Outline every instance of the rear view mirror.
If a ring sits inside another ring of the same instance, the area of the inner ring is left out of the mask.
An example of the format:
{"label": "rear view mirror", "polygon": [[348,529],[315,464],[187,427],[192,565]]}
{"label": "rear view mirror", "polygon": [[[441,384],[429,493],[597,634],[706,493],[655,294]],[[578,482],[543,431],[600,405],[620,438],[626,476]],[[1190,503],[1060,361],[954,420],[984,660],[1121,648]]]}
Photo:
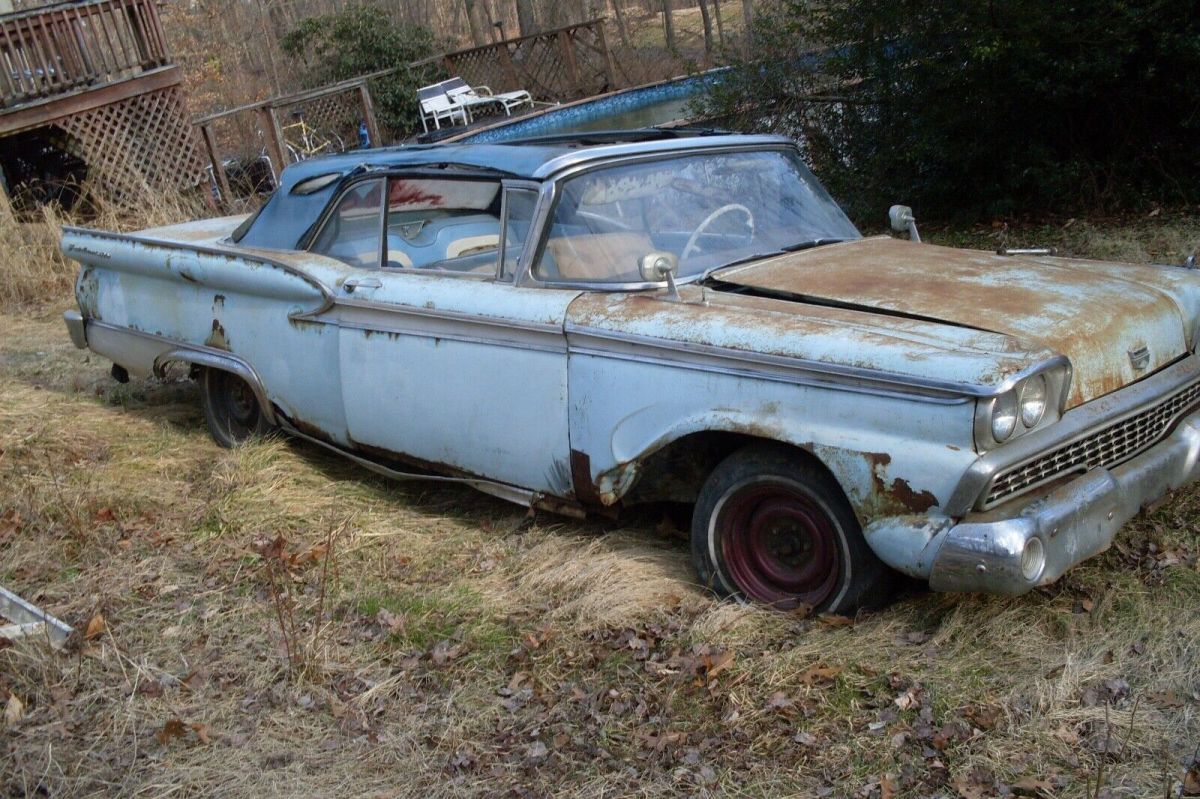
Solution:
{"label": "rear view mirror", "polygon": [[921,242],[916,226],[915,219],[911,207],[900,205],[893,205],[889,210],[888,215],[890,226],[893,231],[900,233],[907,233],[912,241]]}

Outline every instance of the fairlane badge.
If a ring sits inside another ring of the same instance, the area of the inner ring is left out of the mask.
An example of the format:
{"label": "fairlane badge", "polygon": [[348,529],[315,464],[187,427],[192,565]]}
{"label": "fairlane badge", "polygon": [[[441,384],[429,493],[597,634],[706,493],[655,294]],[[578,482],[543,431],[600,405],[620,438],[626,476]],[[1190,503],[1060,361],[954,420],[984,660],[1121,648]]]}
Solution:
{"label": "fairlane badge", "polygon": [[1144,345],[1127,351],[1132,366],[1135,371],[1142,371],[1146,369],[1150,362],[1150,353],[1148,347]]}

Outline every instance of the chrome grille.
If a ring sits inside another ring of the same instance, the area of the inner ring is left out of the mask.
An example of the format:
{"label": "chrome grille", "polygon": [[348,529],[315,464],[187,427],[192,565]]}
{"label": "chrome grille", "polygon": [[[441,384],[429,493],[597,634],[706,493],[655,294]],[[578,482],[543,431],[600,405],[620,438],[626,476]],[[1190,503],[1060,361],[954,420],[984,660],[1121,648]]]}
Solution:
{"label": "chrome grille", "polygon": [[1155,405],[1070,443],[1043,454],[1031,461],[1001,471],[994,478],[983,507],[990,507],[1064,476],[1084,472],[1097,467],[1112,467],[1135,456],[1163,438],[1177,419],[1200,402],[1200,383],[1195,383]]}

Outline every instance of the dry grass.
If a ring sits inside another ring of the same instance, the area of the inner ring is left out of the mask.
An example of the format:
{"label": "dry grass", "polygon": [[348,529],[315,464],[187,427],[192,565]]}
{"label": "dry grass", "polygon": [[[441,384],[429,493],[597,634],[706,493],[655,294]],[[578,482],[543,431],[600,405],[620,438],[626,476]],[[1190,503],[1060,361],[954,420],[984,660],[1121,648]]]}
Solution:
{"label": "dry grass", "polygon": [[199,197],[155,192],[146,187],[138,198],[128,198],[120,204],[108,199],[101,187],[88,184],[81,189],[88,214],[74,217],[64,213],[56,206],[45,206],[18,217],[9,205],[6,197],[0,196],[0,311],[45,304],[48,299],[69,295],[78,268],[61,254],[58,247],[63,224],[81,224],[102,229],[126,231],[179,222],[211,214]]}
{"label": "dry grass", "polygon": [[[52,304],[0,312],[0,582],[82,628],[99,611],[108,629],[64,654],[27,643],[0,649],[0,705],[11,692],[25,708],[0,741],[0,793],[13,796],[364,795],[813,795],[830,787],[834,796],[998,796],[1023,777],[1047,780],[1055,797],[1084,797],[1103,760],[1107,796],[1161,796],[1179,781],[1200,737],[1200,585],[1197,491],[1185,491],[1131,526],[1116,548],[1048,590],[1018,599],[915,595],[850,627],[716,602],[694,585],[685,542],[655,516],[581,523],[525,512],[467,489],[390,484],[307,446],[279,440],[224,452],[207,438],[190,382],[113,384],[104,362],[70,347],[58,317],[67,299]],[[331,529],[342,530],[327,577],[319,559],[298,559],[288,570],[298,634],[312,644],[300,675],[288,665],[260,547],[281,534],[294,556],[324,542]],[[0,284],[10,283],[15,261],[2,262]]]}

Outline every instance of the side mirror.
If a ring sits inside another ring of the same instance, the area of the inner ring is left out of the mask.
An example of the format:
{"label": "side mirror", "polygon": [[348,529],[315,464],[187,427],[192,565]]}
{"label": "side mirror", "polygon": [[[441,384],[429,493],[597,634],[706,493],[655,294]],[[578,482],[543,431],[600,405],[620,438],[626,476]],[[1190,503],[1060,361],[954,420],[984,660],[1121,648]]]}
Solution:
{"label": "side mirror", "polygon": [[671,253],[665,252],[652,252],[643,256],[639,262],[639,271],[643,280],[647,282],[659,282],[665,279],[668,285],[668,295],[670,300],[678,302],[680,298],[674,278],[678,270],[678,257]]}
{"label": "side mirror", "polygon": [[666,252],[652,252],[645,255],[640,259],[639,266],[640,275],[645,282],[659,282],[673,278],[678,271],[678,259],[674,254]]}
{"label": "side mirror", "polygon": [[915,219],[911,207],[900,205],[893,205],[889,210],[888,215],[890,226],[893,231],[900,233],[908,233],[910,240],[920,242],[920,237],[916,226]]}

